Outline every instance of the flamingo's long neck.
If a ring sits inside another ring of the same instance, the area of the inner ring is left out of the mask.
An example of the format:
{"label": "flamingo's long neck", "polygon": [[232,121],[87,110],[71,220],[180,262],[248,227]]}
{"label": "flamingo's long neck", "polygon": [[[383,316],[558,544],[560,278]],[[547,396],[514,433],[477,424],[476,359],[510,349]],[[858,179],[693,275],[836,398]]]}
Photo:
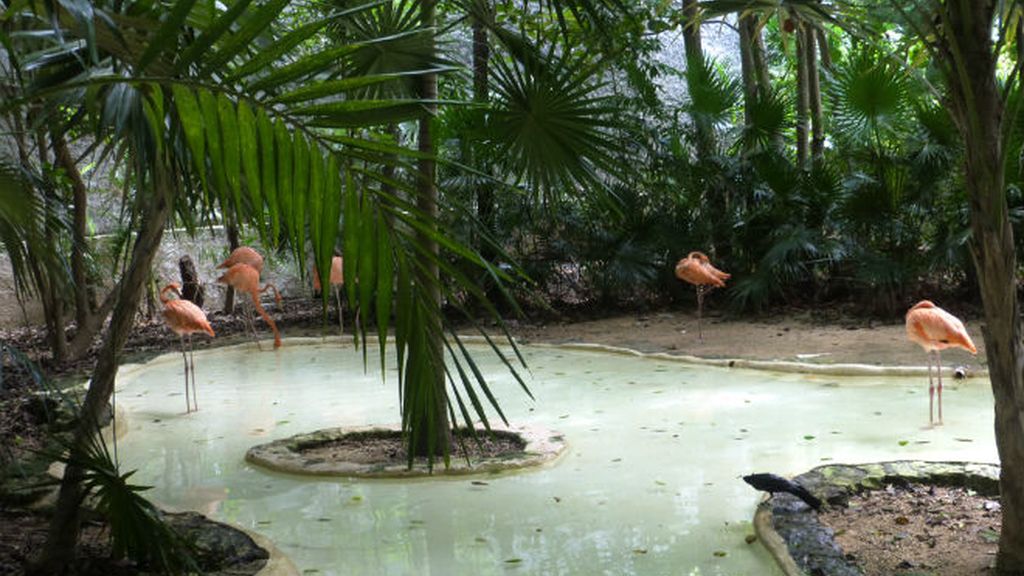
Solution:
{"label": "flamingo's long neck", "polygon": [[159,293],[159,297],[162,304],[166,305],[171,300],[165,295],[169,291],[173,291],[180,296],[177,288],[173,285],[168,285],[163,288]]}
{"label": "flamingo's long neck", "polygon": [[259,299],[259,291],[253,291],[251,294],[256,310],[273,331],[275,339],[274,347],[277,348],[281,346],[281,341],[279,332],[273,319],[266,312],[262,306]]}

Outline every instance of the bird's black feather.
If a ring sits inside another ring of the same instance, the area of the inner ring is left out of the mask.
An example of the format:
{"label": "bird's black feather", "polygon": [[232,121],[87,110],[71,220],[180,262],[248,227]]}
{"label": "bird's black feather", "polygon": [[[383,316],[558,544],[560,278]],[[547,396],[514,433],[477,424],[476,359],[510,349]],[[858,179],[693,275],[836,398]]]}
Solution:
{"label": "bird's black feather", "polygon": [[744,481],[756,489],[772,493],[783,492],[791,494],[799,498],[814,510],[819,511],[821,506],[821,501],[802,486],[792,481],[777,475],[768,473],[757,473],[748,475],[743,477]]}

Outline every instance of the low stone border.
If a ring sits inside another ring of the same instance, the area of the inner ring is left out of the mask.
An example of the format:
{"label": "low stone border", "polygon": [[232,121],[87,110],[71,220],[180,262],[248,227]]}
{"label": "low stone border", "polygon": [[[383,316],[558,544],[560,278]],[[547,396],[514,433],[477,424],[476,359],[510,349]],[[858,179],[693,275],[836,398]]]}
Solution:
{"label": "low stone border", "polygon": [[[705,366],[777,371],[778,372],[838,376],[927,376],[928,368],[924,366],[883,366],[849,363],[821,364],[779,360],[762,360],[735,358],[709,358],[663,352],[642,352],[633,349],[602,344],[586,343],[555,343],[530,342],[518,344],[533,347],[603,352],[651,359],[672,361]],[[988,369],[984,369],[967,371],[966,378],[988,377]],[[943,375],[953,378],[955,366],[943,366]],[[474,341],[472,337],[461,337],[467,341]]]}
{"label": "low stone border", "polygon": [[[999,466],[990,464],[951,462],[894,461],[856,465],[829,465],[817,467],[792,479],[831,505],[845,505],[851,495],[868,490],[878,489],[890,484],[906,485],[911,483],[968,488],[987,496],[996,496],[999,492]],[[819,522],[817,514],[799,499],[786,493],[779,493],[761,503],[755,515],[754,526],[759,538],[787,576],[801,576],[805,574],[826,574],[832,576],[861,576],[861,570],[846,558],[834,540],[832,531]]]}
{"label": "low stone border", "polygon": [[[297,435],[252,447],[246,452],[245,461],[276,471],[300,475],[358,477],[365,478],[398,478],[419,477],[431,475],[425,465],[409,468],[404,464],[360,463],[348,461],[334,461],[307,458],[299,451],[302,446],[312,443],[326,443],[352,433],[379,432],[395,432],[397,428],[371,427],[332,428]],[[540,467],[554,462],[566,451],[567,443],[563,435],[557,432],[538,427],[517,426],[509,428],[491,427],[495,432],[510,432],[519,436],[526,444],[521,453],[503,457],[478,459],[469,463],[464,459],[453,454],[448,469],[440,465],[435,467],[433,475],[443,476],[452,475],[486,474]],[[483,435],[487,431],[477,431]]]}

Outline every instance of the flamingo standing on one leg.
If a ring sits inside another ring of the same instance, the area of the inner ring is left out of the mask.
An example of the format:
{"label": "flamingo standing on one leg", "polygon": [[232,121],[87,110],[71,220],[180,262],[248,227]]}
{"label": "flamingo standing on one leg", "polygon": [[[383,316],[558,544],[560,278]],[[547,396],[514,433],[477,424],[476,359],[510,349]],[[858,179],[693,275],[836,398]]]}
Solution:
{"label": "flamingo standing on one leg", "polygon": [[[198,332],[205,332],[211,337],[216,336],[203,310],[188,300],[181,299],[180,285],[176,283],[169,283],[160,292],[160,299],[164,307],[163,314],[166,323],[171,330],[179,336],[184,361],[185,383],[185,390],[187,413],[192,412],[192,403],[198,411],[197,395],[195,387],[194,358],[192,354],[192,334]],[[178,299],[171,300],[165,295],[170,290],[177,295]],[[189,398],[189,377],[190,371],[192,384],[192,402]],[[186,358],[185,337],[188,337],[188,356]]]}
{"label": "flamingo standing on one leg", "polygon": [[922,346],[929,355],[928,362],[930,413],[930,424],[934,424],[933,414],[935,390],[931,369],[931,352],[935,353],[938,381],[938,424],[942,425],[942,386],[940,350],[953,347],[960,347],[976,355],[977,350],[963,324],[959,319],[928,300],[922,300],[913,306],[906,314],[906,327],[908,338]]}
{"label": "flamingo standing on one leg", "polygon": [[223,275],[218,278],[217,282],[232,286],[235,290],[248,293],[251,297],[256,310],[271,328],[274,334],[274,348],[281,347],[280,335],[274,321],[266,312],[260,302],[260,293],[273,289],[276,302],[280,304],[281,298],[276,286],[268,282],[263,288],[259,288],[259,272],[250,265],[243,263],[238,263],[231,266]]}
{"label": "flamingo standing on one leg", "polygon": [[217,266],[218,270],[222,268],[226,269],[236,264],[241,263],[247,264],[253,268],[258,272],[262,272],[264,261],[263,256],[253,248],[246,246],[240,246],[232,251],[227,259]]}
{"label": "flamingo standing on one leg", "polygon": [[[330,277],[330,285],[334,292],[338,308],[340,333],[343,333],[343,326],[342,305],[340,297],[340,289],[344,282],[343,277],[343,258],[335,255],[332,259]],[[313,287],[314,293],[319,293],[322,289],[319,272],[314,264],[313,271]]]}
{"label": "flamingo standing on one leg", "polygon": [[675,277],[696,286],[698,309],[698,329],[699,339],[703,341],[701,324],[703,299],[705,293],[716,287],[725,287],[725,281],[732,276],[716,268],[712,265],[706,255],[698,251],[693,251],[677,263],[675,269]]}

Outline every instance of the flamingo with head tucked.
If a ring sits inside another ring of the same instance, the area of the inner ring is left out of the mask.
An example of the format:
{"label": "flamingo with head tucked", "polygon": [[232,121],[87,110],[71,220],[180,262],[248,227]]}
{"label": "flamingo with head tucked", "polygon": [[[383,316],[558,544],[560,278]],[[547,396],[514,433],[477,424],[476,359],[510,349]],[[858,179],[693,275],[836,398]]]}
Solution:
{"label": "flamingo with head tucked", "polygon": [[[249,294],[257,311],[274,332],[274,349],[281,346],[280,334],[273,319],[267,314],[260,302],[260,294],[272,288],[277,302],[280,306],[281,298],[276,286],[268,282],[263,288],[259,288],[259,272],[250,265],[243,263],[236,263],[217,279],[218,283],[226,284],[232,286],[235,290]],[[255,336],[255,327],[253,331]]]}
{"label": "flamingo with head tucked", "polygon": [[[179,336],[184,361],[185,381],[185,390],[187,413],[192,411],[192,404],[198,411],[198,406],[195,386],[194,359],[192,352],[192,333],[205,332],[211,337],[216,336],[203,310],[190,301],[181,299],[180,285],[176,283],[169,283],[160,292],[160,299],[164,307],[163,316],[168,327]],[[170,291],[177,295],[179,299],[169,299],[166,294]],[[192,384],[192,398],[190,403],[189,392],[190,371]],[[186,357],[185,337],[188,337],[188,357]]]}
{"label": "flamingo with head tucked", "polygon": [[937,371],[938,411],[938,424],[942,425],[942,383],[940,350],[955,347],[962,348],[976,355],[977,350],[964,325],[959,319],[928,300],[922,300],[913,306],[906,314],[906,330],[909,339],[923,347],[928,354],[929,397],[930,401],[930,424],[935,424],[933,413],[936,388],[933,382],[931,367],[931,355],[934,351]]}
{"label": "flamingo with head tucked", "polygon": [[257,272],[261,273],[264,265],[264,259],[262,255],[253,248],[246,246],[240,246],[232,251],[228,258],[217,266],[218,269],[228,269],[234,265],[240,263],[246,264],[254,268]]}
{"label": "flamingo with head tucked", "polygon": [[695,285],[697,293],[698,309],[698,332],[699,338],[702,342],[702,333],[701,320],[704,294],[716,287],[725,287],[725,281],[732,276],[716,268],[711,264],[709,259],[703,252],[693,251],[677,263],[675,269],[675,274],[678,279]]}

